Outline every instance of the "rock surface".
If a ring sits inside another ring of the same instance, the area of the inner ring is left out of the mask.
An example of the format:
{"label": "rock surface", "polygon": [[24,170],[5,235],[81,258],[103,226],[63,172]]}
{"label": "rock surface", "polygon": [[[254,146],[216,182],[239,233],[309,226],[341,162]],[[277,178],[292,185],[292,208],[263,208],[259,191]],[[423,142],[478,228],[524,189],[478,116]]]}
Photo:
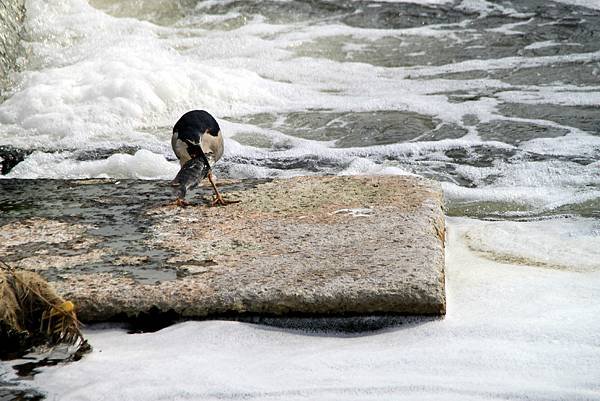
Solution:
{"label": "rock surface", "polygon": [[241,201],[226,207],[209,207],[199,194],[210,195],[208,188],[201,188],[188,197],[196,204],[185,208],[172,206],[170,191],[166,182],[92,180],[78,181],[34,181],[0,180],[0,225],[0,252],[16,267],[39,272],[51,280],[61,295],[77,304],[79,318],[85,321],[100,321],[126,315],[130,317],[153,310],[174,312],[183,318],[244,314],[276,315],[445,314],[444,265],[444,218],[441,190],[436,183],[419,177],[397,176],[361,176],[356,177],[299,177],[287,180],[230,182],[222,185],[225,197]]}

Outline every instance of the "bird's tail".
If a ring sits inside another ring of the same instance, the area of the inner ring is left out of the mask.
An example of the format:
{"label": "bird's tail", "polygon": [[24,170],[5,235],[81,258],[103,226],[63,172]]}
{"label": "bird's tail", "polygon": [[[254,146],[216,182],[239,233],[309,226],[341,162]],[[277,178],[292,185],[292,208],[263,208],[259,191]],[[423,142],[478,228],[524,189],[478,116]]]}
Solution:
{"label": "bird's tail", "polygon": [[197,157],[188,161],[183,165],[178,173],[171,183],[174,188],[174,192],[179,199],[184,199],[188,190],[198,186],[202,179],[206,178],[210,169],[205,160],[205,158]]}

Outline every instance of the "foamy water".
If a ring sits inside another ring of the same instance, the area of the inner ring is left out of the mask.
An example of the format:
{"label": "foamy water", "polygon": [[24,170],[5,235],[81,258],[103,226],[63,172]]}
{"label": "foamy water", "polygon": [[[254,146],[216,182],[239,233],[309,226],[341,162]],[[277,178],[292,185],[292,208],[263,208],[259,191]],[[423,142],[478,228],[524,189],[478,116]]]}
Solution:
{"label": "foamy water", "polygon": [[[207,109],[219,119],[226,137],[226,154],[218,169],[219,177],[281,177],[305,174],[422,174],[443,181],[448,198],[459,202],[499,202],[503,212],[548,213],[572,204],[598,205],[600,181],[597,162],[599,156],[600,40],[596,39],[600,18],[594,1],[544,2],[540,9],[535,1],[494,4],[483,0],[327,3],[245,2],[179,2],[142,1],[135,4],[113,0],[28,1],[28,67],[12,77],[15,87],[0,106],[0,144],[27,151],[27,155],[4,178],[80,178],[97,177],[170,179],[178,170],[168,141],[173,122],[185,111],[195,108]],[[579,213],[590,215],[589,206]]]}
{"label": "foamy water", "polygon": [[[270,400],[472,400],[600,400],[598,378],[600,374],[600,331],[599,314],[600,271],[577,272],[578,260],[594,258],[600,247],[600,224],[596,221],[563,220],[555,223],[542,239],[553,254],[570,247],[563,242],[565,235],[591,246],[559,269],[531,266],[548,258],[532,249],[505,249],[515,241],[505,236],[494,235],[511,230],[518,239],[536,236],[540,224],[487,223],[466,219],[450,219],[447,259],[448,314],[441,320],[413,320],[395,328],[353,335],[280,330],[245,323],[213,321],[182,323],[154,333],[129,335],[118,329],[88,330],[84,332],[96,351],[79,362],[46,369],[35,378],[34,384],[47,391],[49,400],[197,400],[231,399]],[[508,252],[516,256],[512,263],[494,261],[490,254]],[[488,240],[485,253],[471,250],[472,245],[486,241],[489,236],[497,237],[495,244]]]}
{"label": "foamy water", "polygon": [[15,85],[0,105],[0,144],[22,152],[24,159],[2,178],[82,178],[95,177],[171,179],[179,169],[169,144],[172,125],[187,109],[206,109],[217,118],[227,141],[225,155],[216,167],[218,177],[247,178],[323,174],[419,174],[441,181],[450,217],[447,253],[448,314],[446,318],[353,337],[334,335],[316,336],[231,322],[186,323],[152,334],[129,336],[118,330],[87,332],[96,351],[77,364],[48,369],[33,382],[55,399],[380,399],[487,399],[599,400],[600,346],[598,315],[600,256],[600,4],[596,0],[524,1],[444,0],[324,2],[216,1],[28,0],[26,69],[10,77]]}

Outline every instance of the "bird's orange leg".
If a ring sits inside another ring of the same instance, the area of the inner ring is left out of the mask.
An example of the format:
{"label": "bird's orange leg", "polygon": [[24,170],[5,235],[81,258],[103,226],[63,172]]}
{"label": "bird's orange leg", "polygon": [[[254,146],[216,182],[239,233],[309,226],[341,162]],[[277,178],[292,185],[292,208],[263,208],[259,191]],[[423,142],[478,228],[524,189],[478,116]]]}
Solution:
{"label": "bird's orange leg", "polygon": [[187,200],[181,198],[177,198],[175,201],[175,205],[181,207],[185,207],[190,205],[190,203],[186,201]]}
{"label": "bird's orange leg", "polygon": [[211,202],[211,206],[222,205],[220,206],[225,206],[229,204],[236,203],[240,202],[238,201],[228,201],[224,200],[222,196],[218,190],[213,180],[212,172],[210,171],[209,170],[207,177],[215,193],[215,199]]}

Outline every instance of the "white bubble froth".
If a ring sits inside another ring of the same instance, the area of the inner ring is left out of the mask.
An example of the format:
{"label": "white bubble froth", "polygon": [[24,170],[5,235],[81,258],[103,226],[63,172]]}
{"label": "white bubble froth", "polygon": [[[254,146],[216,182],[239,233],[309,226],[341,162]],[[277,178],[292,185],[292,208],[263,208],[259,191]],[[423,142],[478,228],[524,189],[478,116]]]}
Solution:
{"label": "white bubble froth", "polygon": [[[495,400],[504,399],[599,400],[597,378],[600,374],[600,325],[597,316],[600,312],[597,295],[600,290],[600,273],[597,265],[587,273],[532,267],[526,263],[514,264],[506,260],[488,260],[467,249],[475,238],[501,256],[504,240],[513,235],[524,240],[544,230],[544,247],[538,250],[523,248],[508,251],[535,259],[544,258],[543,251],[557,253],[564,248],[563,258],[569,266],[578,265],[577,259],[567,260],[568,247],[578,240],[590,242],[585,251],[596,256],[598,247],[598,223],[558,220],[536,223],[486,223],[454,218],[450,222],[447,262],[448,311],[445,319],[417,321],[384,331],[347,336],[332,334],[319,335],[261,327],[245,323],[213,321],[182,323],[154,333],[128,335],[122,329],[87,330],[86,334],[94,348],[93,353],[77,363],[47,368],[35,377],[34,384],[60,400],[143,399],[150,401],[166,399],[237,399],[270,400],[274,399],[389,400]],[[488,237],[500,238],[498,242],[484,240]]]}
{"label": "white bubble froth", "polygon": [[[235,12],[223,15],[194,14],[166,27],[137,19],[112,16],[82,0],[50,1],[29,0],[27,22],[30,65],[14,77],[18,84],[0,108],[0,144],[35,150],[5,178],[76,178],[99,177],[161,179],[172,178],[178,166],[172,159],[169,141],[172,123],[185,111],[195,108],[207,109],[218,118],[226,138],[225,162],[231,161],[226,172],[236,178],[314,174],[303,168],[287,170],[269,167],[268,160],[313,158],[337,166],[321,173],[352,174],[395,174],[416,173],[421,160],[446,162],[445,150],[469,149],[482,145],[494,149],[514,148],[537,156],[594,157],[600,156],[598,136],[550,121],[502,116],[498,109],[503,102],[593,107],[599,100],[598,86],[584,88],[556,83],[518,87],[496,79],[445,79],[440,74],[525,68],[575,63],[598,63],[600,52],[534,57],[513,56],[496,59],[475,59],[433,66],[389,67],[296,55],[295,48],[330,38],[342,38],[347,48],[361,49],[381,39],[423,38],[458,44],[467,33],[459,24],[434,25],[407,29],[378,29],[354,27],[331,21],[318,23],[272,23],[258,17],[226,30],[218,29],[220,22],[239,17]],[[338,149],[334,142],[299,139],[273,129],[231,122],[235,117],[258,113],[303,112],[309,110],[325,110],[343,112],[403,111],[421,114],[466,129],[466,137],[435,142],[416,141],[389,145]],[[456,199],[515,199],[545,206],[595,198],[600,181],[593,165],[581,166],[569,162],[559,163],[517,162],[499,159],[491,168],[458,164],[457,171],[477,183],[477,189],[444,184],[447,195]],[[482,123],[501,120],[535,124],[570,133],[565,137],[535,139],[511,145],[481,140],[469,119]],[[481,0],[469,0],[458,3],[457,7],[481,15],[501,13],[530,21],[510,8]],[[123,147],[142,148],[134,155],[116,154],[105,160],[77,160],[77,151]],[[235,134],[261,135],[274,146],[258,149],[235,142]],[[459,102],[452,101],[446,93],[459,91],[486,95]],[[498,32],[510,36],[519,26],[505,27]],[[583,193],[572,189],[580,184],[587,186]],[[488,181],[498,175],[500,180]]]}

